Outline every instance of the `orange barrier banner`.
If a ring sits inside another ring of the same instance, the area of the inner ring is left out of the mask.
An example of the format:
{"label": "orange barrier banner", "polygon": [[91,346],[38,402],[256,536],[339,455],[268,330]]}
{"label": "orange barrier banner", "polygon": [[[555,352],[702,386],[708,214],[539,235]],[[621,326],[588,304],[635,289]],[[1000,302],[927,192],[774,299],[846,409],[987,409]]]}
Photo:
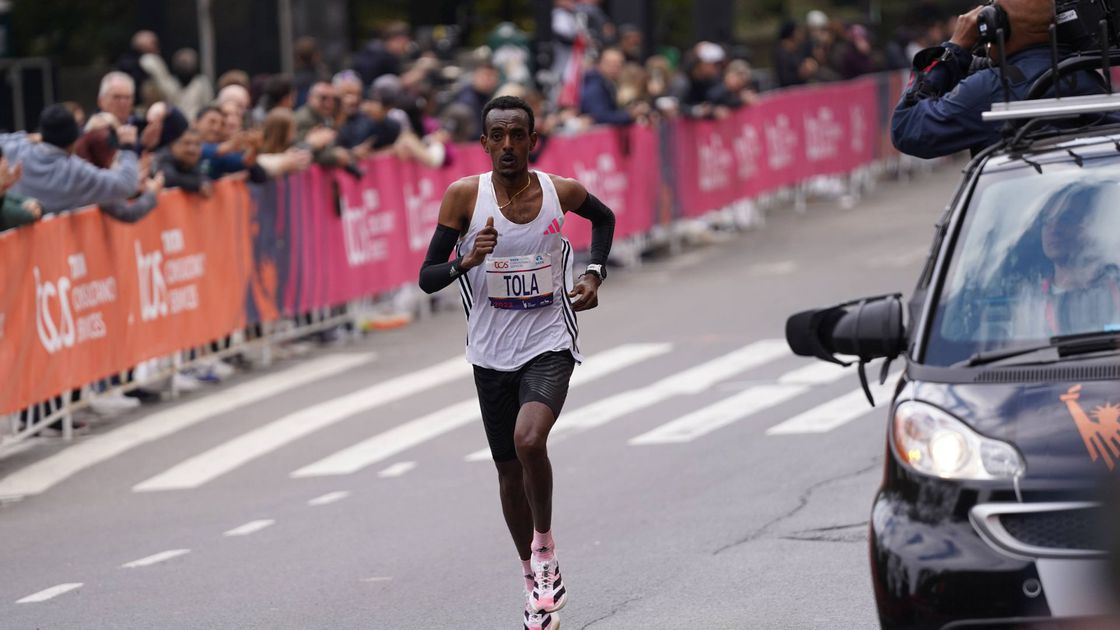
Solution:
{"label": "orange barrier banner", "polygon": [[0,233],[0,265],[4,278],[0,290],[0,413],[9,413],[150,359],[221,338],[246,324],[244,303],[252,261],[249,233],[250,200],[243,182],[228,181],[217,184],[210,199],[175,191],[161,195],[159,206],[145,220],[133,225],[116,222],[94,208],[49,218],[33,227]]}

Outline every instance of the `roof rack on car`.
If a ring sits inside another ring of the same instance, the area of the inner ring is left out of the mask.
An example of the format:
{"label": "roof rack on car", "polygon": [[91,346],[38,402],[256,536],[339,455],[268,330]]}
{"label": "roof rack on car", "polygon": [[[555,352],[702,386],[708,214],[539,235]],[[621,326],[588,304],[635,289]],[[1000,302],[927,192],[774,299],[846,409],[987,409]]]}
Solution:
{"label": "roof rack on car", "polygon": [[1120,94],[1104,94],[1099,95],[1030,100],[1015,102],[994,103],[991,111],[983,113],[983,120],[992,122],[1042,118],[1067,118],[1081,115],[1120,111]]}
{"label": "roof rack on car", "polygon": [[[1005,101],[993,105],[992,110],[983,114],[983,120],[993,122],[1006,121],[1005,136],[1015,144],[1026,138],[1026,134],[1041,121],[1120,111],[1120,95],[1113,93],[1112,65],[1120,62],[1120,49],[1114,47],[1112,43],[1120,39],[1120,12],[1117,0],[1056,0],[1054,19],[1049,29],[1051,56],[1051,68],[1035,81],[1024,101],[1012,102],[1007,83],[1008,68],[1004,43],[1007,34],[1002,26],[993,24],[989,29],[988,39],[998,56],[994,65],[999,68]],[[1088,72],[1099,81],[1105,93],[1091,96],[1062,96],[1062,80],[1080,72]],[[1058,58],[1060,43],[1067,51],[1072,48],[1077,53],[1063,59]],[[1054,98],[1039,98],[1052,93]]]}

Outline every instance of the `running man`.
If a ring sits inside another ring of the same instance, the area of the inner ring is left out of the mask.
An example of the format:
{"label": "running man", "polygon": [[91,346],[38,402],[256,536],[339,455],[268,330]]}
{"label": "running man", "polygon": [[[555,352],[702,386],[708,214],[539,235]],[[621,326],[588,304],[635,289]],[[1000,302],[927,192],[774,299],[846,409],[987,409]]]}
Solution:
{"label": "running man", "polygon": [[[458,281],[467,317],[467,360],[473,364],[485,432],[497,470],[503,514],[521,560],[527,595],[523,619],[526,630],[554,630],[560,625],[556,612],[566,604],[567,592],[559,570],[551,528],[553,479],[546,442],[564,404],[574,366],[581,361],[575,312],[596,308],[614,232],[614,214],[577,181],[529,170],[528,157],[537,142],[532,108],[520,98],[500,97],[488,102],[483,111],[482,147],[491,158],[493,171],[459,180],[449,187],[443,199],[437,226],[420,273],[420,287],[430,294]],[[592,221],[591,263],[573,284],[572,249],[560,230],[569,211]]]}

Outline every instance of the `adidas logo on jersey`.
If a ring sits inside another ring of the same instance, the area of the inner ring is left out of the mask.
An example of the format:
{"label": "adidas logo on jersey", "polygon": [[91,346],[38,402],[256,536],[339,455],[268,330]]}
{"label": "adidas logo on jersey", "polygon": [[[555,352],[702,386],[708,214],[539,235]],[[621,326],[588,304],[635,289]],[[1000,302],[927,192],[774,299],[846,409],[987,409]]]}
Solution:
{"label": "adidas logo on jersey", "polygon": [[548,228],[543,234],[545,235],[560,234],[563,223],[563,218],[562,217],[553,220]]}

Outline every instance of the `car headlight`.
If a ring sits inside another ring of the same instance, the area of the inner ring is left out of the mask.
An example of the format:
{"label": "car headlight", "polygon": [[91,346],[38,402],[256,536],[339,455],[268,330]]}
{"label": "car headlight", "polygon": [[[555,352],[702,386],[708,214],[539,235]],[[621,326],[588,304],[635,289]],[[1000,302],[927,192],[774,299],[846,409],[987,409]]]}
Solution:
{"label": "car headlight", "polygon": [[1025,472],[1025,465],[1017,450],[1010,444],[982,436],[958,419],[934,406],[920,402],[906,401],[898,406],[894,414],[892,442],[895,452],[902,461],[918,472],[947,479],[970,480],[1011,479]]}

